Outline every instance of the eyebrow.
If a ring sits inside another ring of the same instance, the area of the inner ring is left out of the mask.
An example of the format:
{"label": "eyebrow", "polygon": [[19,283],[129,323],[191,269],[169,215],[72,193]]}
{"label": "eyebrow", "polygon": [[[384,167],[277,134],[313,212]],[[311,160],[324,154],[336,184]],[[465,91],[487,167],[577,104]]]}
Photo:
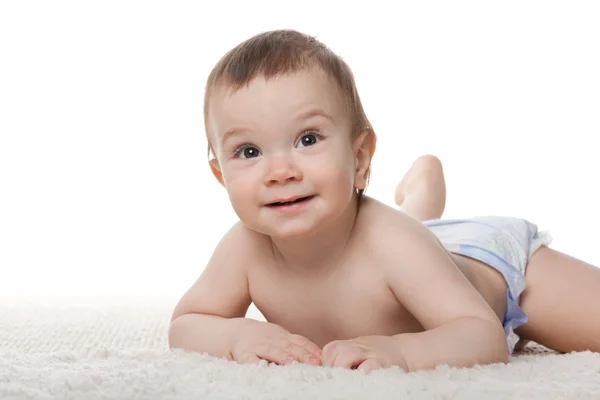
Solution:
{"label": "eyebrow", "polygon": [[321,109],[311,109],[307,111],[297,115],[296,120],[302,120],[311,118],[316,116],[320,116],[325,118],[329,120],[331,123],[335,125],[335,121],[333,117],[332,116]]}
{"label": "eyebrow", "polygon": [[[310,110],[300,113],[296,116],[295,120],[304,120],[319,116],[328,119],[335,126],[335,120],[331,115],[320,109],[310,109]],[[248,129],[242,128],[234,128],[225,132],[225,133],[221,142],[223,145],[230,137],[238,135],[248,131]]]}
{"label": "eyebrow", "polygon": [[236,135],[238,135],[247,131],[247,129],[241,128],[235,128],[228,130],[224,135],[221,142],[223,145],[227,140],[227,139]]}

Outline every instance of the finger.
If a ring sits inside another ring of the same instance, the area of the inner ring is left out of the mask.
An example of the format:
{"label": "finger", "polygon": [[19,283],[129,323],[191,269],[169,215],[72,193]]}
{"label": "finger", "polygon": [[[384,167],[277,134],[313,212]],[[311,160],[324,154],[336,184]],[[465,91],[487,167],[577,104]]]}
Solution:
{"label": "finger", "polygon": [[339,360],[337,359],[345,353],[347,357],[349,350],[354,347],[350,342],[343,340],[337,340],[330,342],[324,346],[321,355],[322,365],[333,367],[336,362],[343,362],[343,358]]}
{"label": "finger", "polygon": [[299,362],[315,365],[321,365],[320,357],[314,355],[305,349],[293,343],[289,342],[285,348],[288,353],[292,354],[297,357]]}
{"label": "finger", "polygon": [[301,335],[295,334],[290,335],[290,339],[292,342],[305,349],[313,355],[320,358],[321,354],[321,350],[318,345],[311,341],[307,338]]}
{"label": "finger", "polygon": [[[294,338],[281,343],[288,352],[297,356],[300,362],[306,363],[314,365],[321,365],[320,350],[317,348],[319,351],[316,355],[313,351],[307,349],[306,345],[302,346],[306,342],[301,339]],[[307,341],[309,339],[304,339]]]}
{"label": "finger", "polygon": [[331,366],[334,359],[334,352],[336,348],[341,341],[334,341],[327,343],[323,348],[321,352],[321,360],[323,365],[326,366]]}
{"label": "finger", "polygon": [[362,352],[355,348],[350,349],[341,351],[337,356],[333,362],[333,367],[348,368],[354,368],[364,362],[366,358],[362,353]]}
{"label": "finger", "polygon": [[340,342],[331,348],[328,352],[328,363],[331,367],[350,368],[357,366],[361,363],[366,360],[366,356],[361,348],[345,342]]}
{"label": "finger", "polygon": [[276,346],[268,345],[270,346],[264,345],[266,346],[259,346],[257,349],[256,354],[258,357],[266,360],[280,365],[284,365],[289,364],[295,361],[298,361],[298,357],[288,352],[282,348]]}
{"label": "finger", "polygon": [[245,364],[259,364],[261,360],[256,354],[250,353],[245,353],[235,359],[235,360],[240,363]]}
{"label": "finger", "polygon": [[375,359],[370,358],[366,360],[359,365],[357,369],[365,373],[369,373],[377,369],[383,368],[382,364],[378,361]]}

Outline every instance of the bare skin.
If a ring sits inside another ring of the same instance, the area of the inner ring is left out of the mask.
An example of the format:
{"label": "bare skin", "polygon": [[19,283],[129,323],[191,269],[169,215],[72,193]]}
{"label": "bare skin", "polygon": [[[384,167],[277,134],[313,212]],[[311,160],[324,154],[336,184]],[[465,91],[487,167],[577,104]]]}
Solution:
{"label": "bare skin", "polygon": [[[421,260],[422,249],[409,246],[403,249],[403,259],[380,249],[394,246],[384,239],[391,236],[383,234],[394,221],[406,228],[402,236],[408,235],[418,221],[407,215],[370,198],[365,198],[355,223],[354,232],[343,258],[326,268],[301,270],[281,263],[273,255],[273,249],[268,237],[254,232],[239,224],[234,230],[238,239],[233,244],[235,251],[244,261],[235,283],[231,280],[234,272],[210,267],[181,300],[174,311],[172,320],[191,314],[215,315],[228,319],[239,319],[245,314],[252,301],[269,322],[295,335],[294,340],[305,340],[302,350],[291,344],[283,344],[287,351],[297,356],[293,360],[314,364],[314,357],[318,354],[325,365],[329,357],[337,357],[330,345],[363,338],[384,338],[424,332],[427,328],[402,302],[392,288],[389,271],[415,268]],[[485,316],[494,315],[497,326],[501,326],[499,318],[504,312],[505,283],[497,278],[495,271],[479,263],[466,263],[460,258],[453,257],[459,271],[478,292],[485,301],[477,302]],[[196,351],[206,351],[204,347],[196,347],[205,331],[194,332],[191,325],[181,325],[180,329],[172,329],[171,346]],[[419,353],[409,358],[413,364],[399,362],[396,358],[387,365],[375,358],[361,368],[367,370],[393,365],[398,365],[407,370],[427,369],[436,366],[419,360],[424,349],[406,344],[407,348],[419,349]],[[291,359],[282,352],[280,360],[271,354],[261,357],[241,353],[236,356],[230,347],[223,346],[218,350],[211,346],[212,353],[243,362],[257,362],[261,358],[284,364]],[[213,337],[206,337],[206,342],[222,340],[225,329],[240,330],[245,326],[222,325],[217,328]],[[440,279],[449,288],[455,287],[452,280],[459,277],[453,273],[446,279]],[[351,361],[338,361],[331,366],[353,367],[357,365]],[[506,353],[506,343],[501,329],[493,329],[500,334],[501,351]],[[442,340],[434,339],[443,346],[434,353],[454,348]],[[388,353],[396,347],[385,344],[380,353]],[[457,360],[455,365],[473,365],[469,361]],[[254,336],[259,330],[249,331],[244,336]],[[216,274],[226,274],[228,278],[218,278]],[[456,284],[457,296],[468,295],[460,293]],[[315,348],[322,349],[322,353],[314,352]],[[239,265],[234,260],[226,264]],[[185,335],[187,339],[172,339]],[[462,336],[450,333],[447,337]],[[266,344],[257,344],[262,350]]]}
{"label": "bare skin", "polygon": [[[528,317],[528,323],[516,329],[515,333],[521,337],[521,341],[515,350],[519,350],[529,341],[534,341],[556,351],[565,352],[589,350],[600,353],[600,306],[597,301],[600,290],[600,269],[587,263],[546,246],[541,246],[533,255],[526,268],[526,288],[521,296],[520,305]],[[443,171],[440,161],[431,155],[418,158],[398,186],[396,192],[396,198],[402,211],[421,220],[441,218],[445,205],[445,188]],[[497,311],[503,311],[499,304],[503,301],[502,286],[503,279],[499,274],[489,273],[483,286],[495,287],[489,291],[474,283],[484,298]],[[482,273],[486,269],[493,271],[488,266],[470,258],[457,255],[452,256],[466,276],[470,273]]]}
{"label": "bare skin", "polygon": [[[398,260],[375,259],[372,254],[360,250],[347,254],[347,262],[340,262],[343,266],[311,275],[300,276],[277,264],[273,259],[250,271],[248,276],[251,297],[254,303],[267,320],[282,326],[291,331],[305,336],[321,347],[334,340],[350,339],[361,336],[380,334],[389,335],[410,332],[422,332],[423,328],[416,318],[407,311],[393,294],[386,279],[384,263],[398,263]],[[505,313],[506,283],[499,273],[482,263],[459,256],[451,255],[458,267],[499,317]],[[363,232],[362,225],[370,224],[370,231],[378,231],[391,218],[400,217],[397,211],[369,198],[361,209],[355,228],[357,232]],[[382,239],[379,235],[365,235],[354,238],[366,247],[375,246],[375,242]],[[264,251],[268,252],[268,242],[264,240]]]}

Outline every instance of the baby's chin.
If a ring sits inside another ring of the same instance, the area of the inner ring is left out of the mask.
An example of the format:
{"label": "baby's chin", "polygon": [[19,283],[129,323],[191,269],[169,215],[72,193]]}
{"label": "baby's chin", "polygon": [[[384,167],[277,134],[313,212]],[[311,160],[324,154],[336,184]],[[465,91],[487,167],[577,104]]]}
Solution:
{"label": "baby's chin", "polygon": [[276,240],[294,240],[308,238],[315,235],[319,232],[320,225],[310,224],[303,222],[301,223],[293,223],[274,225],[276,226],[268,225],[254,226],[246,224],[247,227],[259,233],[270,237]]}

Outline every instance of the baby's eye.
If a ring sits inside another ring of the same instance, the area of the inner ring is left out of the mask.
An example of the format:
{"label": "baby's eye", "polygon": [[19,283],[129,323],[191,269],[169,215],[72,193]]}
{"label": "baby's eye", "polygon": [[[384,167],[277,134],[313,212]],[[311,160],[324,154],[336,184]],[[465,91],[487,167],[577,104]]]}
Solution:
{"label": "baby's eye", "polygon": [[312,130],[304,133],[300,139],[299,143],[297,143],[303,147],[305,147],[310,146],[316,144],[322,137],[322,136],[318,131]]}
{"label": "baby's eye", "polygon": [[234,156],[238,158],[242,158],[244,159],[257,157],[258,156],[260,152],[259,151],[256,147],[247,145],[244,145],[237,148],[234,153]]}

